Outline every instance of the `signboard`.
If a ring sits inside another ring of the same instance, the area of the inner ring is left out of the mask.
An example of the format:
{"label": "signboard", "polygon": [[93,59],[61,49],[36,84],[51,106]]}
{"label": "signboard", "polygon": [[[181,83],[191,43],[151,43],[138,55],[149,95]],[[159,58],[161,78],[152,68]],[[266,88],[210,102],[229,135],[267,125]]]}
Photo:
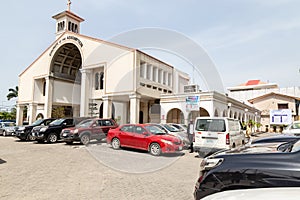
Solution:
{"label": "signboard", "polygon": [[292,111],[289,109],[282,109],[278,110],[270,110],[270,124],[283,125],[287,125],[292,123]]}
{"label": "signboard", "polygon": [[197,85],[185,85],[184,88],[184,93],[198,92],[199,90],[199,86]]}
{"label": "signboard", "polygon": [[200,96],[189,96],[187,97],[186,98],[186,111],[197,111],[199,110],[199,106]]}

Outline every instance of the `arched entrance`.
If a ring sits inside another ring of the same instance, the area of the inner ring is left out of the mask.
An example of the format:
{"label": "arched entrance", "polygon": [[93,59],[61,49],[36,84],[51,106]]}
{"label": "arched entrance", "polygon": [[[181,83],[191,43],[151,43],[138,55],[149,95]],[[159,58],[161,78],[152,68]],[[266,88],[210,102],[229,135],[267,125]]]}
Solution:
{"label": "arched entrance", "polygon": [[184,124],[184,116],[183,112],[179,109],[178,108],[174,108],[170,110],[167,115],[167,123],[173,123]]}
{"label": "arched entrance", "polygon": [[[99,118],[103,118],[103,103],[101,103],[101,105],[99,109]],[[113,103],[112,104],[112,114],[111,118],[114,119],[115,119],[115,107]]]}
{"label": "arched entrance", "polygon": [[55,53],[53,57],[50,69],[50,74],[55,78],[59,79],[68,80],[74,82],[80,83],[81,79],[81,74],[79,70],[81,68],[82,64],[82,58],[81,54],[79,50],[75,45],[71,43],[67,43],[59,48]]}
{"label": "arched entrance", "polygon": [[207,110],[201,107],[200,106],[199,112],[200,110],[200,116],[203,117],[209,117],[210,116]]}
{"label": "arched entrance", "polygon": [[42,113],[40,113],[36,116],[36,120],[40,119],[44,119],[44,117]]}

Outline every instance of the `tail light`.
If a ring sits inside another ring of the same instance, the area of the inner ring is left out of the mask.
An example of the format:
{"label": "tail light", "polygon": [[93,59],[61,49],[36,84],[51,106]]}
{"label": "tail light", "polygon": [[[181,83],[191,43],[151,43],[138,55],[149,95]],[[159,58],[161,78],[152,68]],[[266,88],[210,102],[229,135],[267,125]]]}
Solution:
{"label": "tail light", "polygon": [[226,145],[230,145],[230,137],[228,132],[226,135]]}

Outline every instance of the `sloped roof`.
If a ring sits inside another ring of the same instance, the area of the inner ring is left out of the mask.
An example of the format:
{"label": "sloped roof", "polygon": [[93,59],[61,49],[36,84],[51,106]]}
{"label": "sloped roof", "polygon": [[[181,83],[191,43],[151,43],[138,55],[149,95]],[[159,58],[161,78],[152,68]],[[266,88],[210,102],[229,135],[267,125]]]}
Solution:
{"label": "sloped roof", "polygon": [[251,103],[253,103],[255,101],[263,99],[268,97],[269,96],[274,96],[272,95],[276,96],[280,96],[282,97],[291,98],[296,100],[300,100],[300,99],[299,97],[291,96],[283,94],[271,92],[251,99],[249,100],[247,100]]}

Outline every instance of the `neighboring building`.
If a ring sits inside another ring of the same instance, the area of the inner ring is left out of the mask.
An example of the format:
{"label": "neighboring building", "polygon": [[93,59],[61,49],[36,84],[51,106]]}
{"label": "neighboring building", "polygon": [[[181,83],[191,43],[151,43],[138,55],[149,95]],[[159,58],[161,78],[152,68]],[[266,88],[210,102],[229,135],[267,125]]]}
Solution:
{"label": "neighboring building", "polygon": [[280,122],[269,120],[275,117],[271,115],[274,112],[281,112],[285,113],[285,109],[289,110],[291,120],[299,120],[299,105],[300,91],[300,87],[279,88],[277,84],[273,83],[266,83],[259,80],[250,80],[245,83],[238,86],[232,87],[227,88],[229,92],[228,93],[229,96],[244,102],[250,102],[255,107],[261,111],[262,118],[261,122],[263,126],[262,125],[262,130],[269,131],[280,131],[290,120]]}
{"label": "neighboring building", "polygon": [[228,117],[240,120],[241,122],[245,122],[249,120],[252,120],[256,122],[260,122],[260,111],[252,106],[241,102],[227,96],[218,92],[201,92],[187,93],[177,94],[176,96],[168,94],[161,95],[161,101],[160,99],[161,109],[161,123],[182,123],[187,124],[191,119],[193,120],[199,116],[222,117]]}
{"label": "neighboring building", "polygon": [[24,109],[27,108],[27,120],[30,124],[38,118],[48,118],[53,117],[55,113],[62,113],[67,117],[79,117],[96,116],[116,119],[119,124],[129,123],[172,122],[186,123],[197,116],[229,116],[243,121],[250,118],[254,119],[255,113],[259,115],[259,111],[250,106],[216,92],[202,92],[197,91],[184,93],[185,86],[189,84],[189,75],[174,68],[174,67],[139,50],[94,38],[80,34],[80,24],[85,20],[73,13],[69,9],[52,17],[56,20],[56,40],[26,69],[19,76],[19,93],[17,105],[17,121],[18,125],[22,124],[24,117]]}
{"label": "neighboring building", "polygon": [[[263,126],[263,130],[266,131],[276,132],[281,131],[284,125],[290,124],[293,120],[297,120],[299,115],[299,104],[300,98],[290,96],[271,92],[271,93],[266,94],[249,100],[249,102],[253,104],[257,109],[261,110],[261,122]],[[271,112],[277,111],[278,114],[274,116]],[[277,118],[278,120],[275,119]]]}

